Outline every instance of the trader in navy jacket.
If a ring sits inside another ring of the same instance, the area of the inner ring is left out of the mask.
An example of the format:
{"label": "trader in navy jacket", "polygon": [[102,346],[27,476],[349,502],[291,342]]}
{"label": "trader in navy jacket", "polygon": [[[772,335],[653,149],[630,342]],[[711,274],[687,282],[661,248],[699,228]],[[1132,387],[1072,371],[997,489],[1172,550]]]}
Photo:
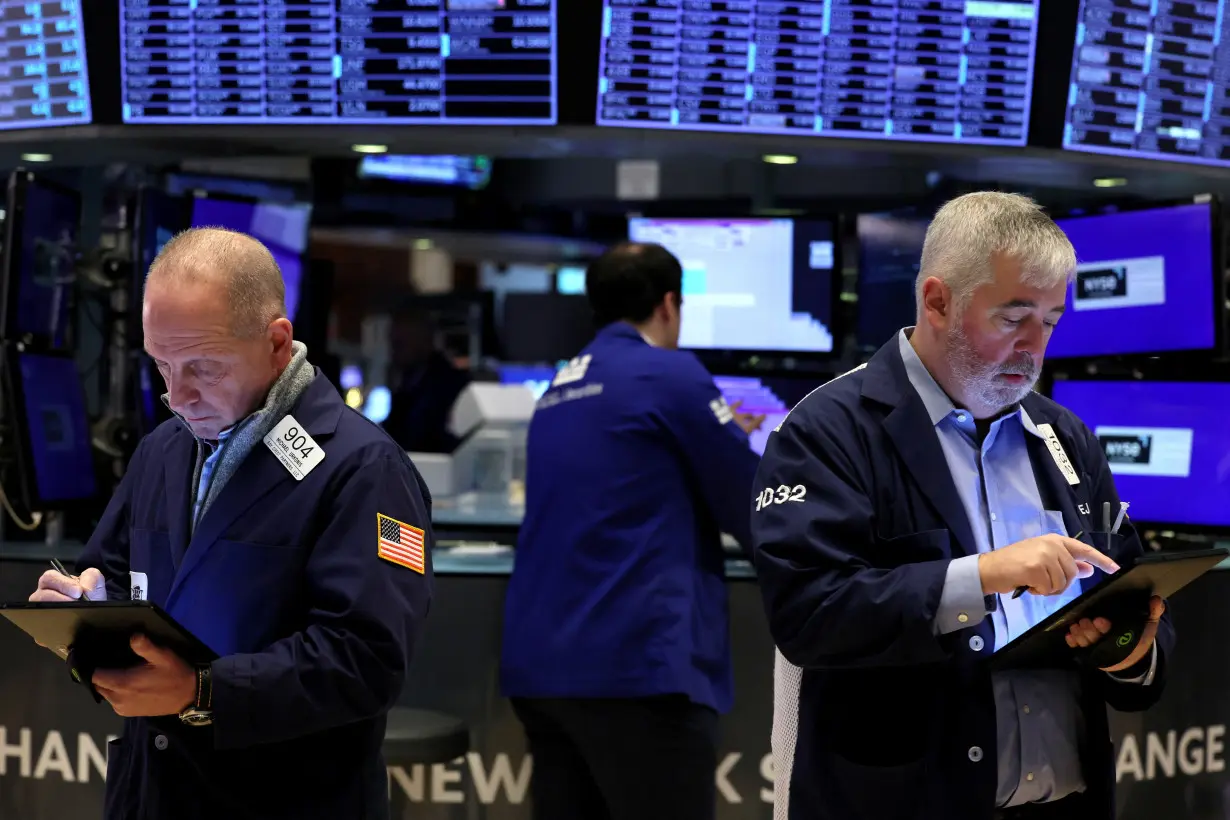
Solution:
{"label": "trader in navy jacket", "polygon": [[[1057,226],[1027,197],[981,192],[958,198],[941,208],[927,232],[917,287],[918,321],[879,351],[869,363],[821,387],[799,404],[769,440],[752,495],[755,559],[777,655],[775,698],[776,817],[785,820],[990,820],[994,818],[1112,820],[1114,772],[1106,710],[1143,711],[1159,699],[1174,635],[1160,599],[1151,600],[1149,622],[1137,647],[1122,664],[1101,670],[1062,664],[1044,670],[991,672],[989,655],[1079,594],[1082,582],[1143,551],[1130,521],[1105,554],[1067,536],[1100,529],[1102,503],[1120,508],[1114,482],[1099,442],[1076,416],[1032,391],[1048,340],[1061,315],[1076,262],[1072,246]],[[1085,620],[1064,636],[1070,648],[1090,646],[1111,628],[1105,619]],[[1019,585],[1030,591],[1014,600]]]}
{"label": "trader in navy jacket", "polygon": [[713,820],[718,714],[731,708],[733,687],[722,532],[750,544],[748,498],[758,461],[746,434],[764,420],[742,418],[722,398],[710,375],[693,355],[678,350],[682,272],[679,260],[657,244],[622,244],[610,250],[587,269],[586,290],[601,330],[594,341],[558,374],[537,405],[529,430],[525,514],[506,600],[501,683],[525,728],[534,762],[532,796],[537,820],[655,820]]}
{"label": "trader in navy jacket", "polygon": [[218,229],[198,229],[173,237],[150,268],[143,307],[144,342],[167,384],[166,402],[176,415],[142,440],[118,489],[78,562],[79,577],[45,573],[33,600],[146,599],[162,607],[220,657],[198,666],[139,635],[131,640],[140,663],[127,669],[76,669],[124,720],[123,736],[108,745],[105,820],[381,820],[388,817],[387,773],[381,755],[386,713],[400,696],[412,650],[431,600],[429,496],[413,465],[384,432],[344,404],[336,388],[309,363],[286,318],[282,277],[270,252],[249,236]]}

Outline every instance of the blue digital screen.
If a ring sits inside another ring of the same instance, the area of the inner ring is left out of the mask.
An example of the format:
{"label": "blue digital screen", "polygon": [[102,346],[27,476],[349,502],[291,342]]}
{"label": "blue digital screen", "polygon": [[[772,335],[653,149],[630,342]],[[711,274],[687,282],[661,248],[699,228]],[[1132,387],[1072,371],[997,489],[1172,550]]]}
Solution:
{"label": "blue digital screen", "polygon": [[280,0],[197,0],[185,4],[168,0],[121,0],[122,114],[124,123],[307,124],[493,124],[554,125],[557,120],[555,0],[416,0],[412,2],[328,0],[292,5]]}
{"label": "blue digital screen", "polygon": [[80,0],[57,0],[42,2],[5,2],[1,17],[0,58],[0,130],[5,130],[92,123],[84,29]]}
{"label": "blue digital screen", "polygon": [[1021,146],[1026,144],[1040,0],[944,0],[940,2],[843,0],[792,3],[779,0],[694,0],[666,3],[656,0],[604,0],[598,97],[598,125],[609,126],[786,134],[928,142],[957,142]]}
{"label": "blue digital screen", "polygon": [[261,241],[272,254],[281,271],[285,287],[285,302],[289,318],[293,321],[298,305],[303,273],[303,255],[307,247],[310,226],[311,206],[257,203],[201,197],[194,200],[191,219],[192,227],[224,227],[247,234]]}
{"label": "blue digital screen", "polygon": [[769,435],[781,424],[792,409],[813,390],[829,380],[827,376],[818,375],[812,376],[771,376],[757,377],[735,376],[716,376],[713,381],[729,406],[738,405],[737,412],[766,416],[760,428],[749,435],[750,446],[758,454],[763,454]]}
{"label": "blue digital screen", "polygon": [[1205,203],[1057,220],[1075,248],[1079,267],[1067,295],[1067,309],[1048,342],[1046,355],[1053,358],[1127,355],[1214,348],[1221,285],[1216,284],[1211,206]]}
{"label": "blue digital screen", "polygon": [[633,218],[629,220],[629,240],[660,244],[672,252],[683,265],[680,347],[695,349],[832,352],[835,342],[832,324],[835,265],[834,224],[827,221],[752,218],[716,219]]}
{"label": "blue digital screen", "polygon": [[526,386],[533,394],[536,400],[546,392],[555,376],[557,368],[549,365],[504,365],[499,368],[499,379],[501,384],[508,385],[520,384]]}
{"label": "blue digital screen", "polygon": [[33,457],[34,478],[39,498],[45,502],[55,502],[88,499],[97,491],[90,437],[81,382],[74,360],[69,357],[56,357],[22,353],[18,358],[24,396],[24,406]]}
{"label": "blue digital screen", "polygon": [[1208,2],[1081,0],[1067,103],[1063,147],[1070,150],[1208,164],[1230,164],[1230,41],[1226,37],[1224,4]]}
{"label": "blue digital screen", "polygon": [[26,187],[22,213],[16,229],[20,234],[16,324],[18,333],[42,336],[53,348],[63,348],[67,342],[70,299],[74,281],[81,206],[75,196],[65,191],[39,184],[37,180],[32,180]]}
{"label": "blue digital screen", "polygon": [[473,190],[481,190],[489,184],[491,175],[491,159],[485,156],[429,155],[406,155],[384,154],[364,157],[360,162],[359,173],[360,178],[377,178],[410,183],[461,187]]}
{"label": "blue digital screen", "polygon": [[1230,383],[1074,381],[1056,380],[1051,397],[1080,417],[1096,436],[1104,449],[1121,500],[1131,503],[1129,513],[1136,520],[1159,524],[1199,526],[1230,526],[1230,426],[1225,423],[1225,408],[1230,405]]}
{"label": "blue digital screen", "polygon": [[877,349],[890,340],[903,328],[915,324],[917,315],[915,290],[923,246],[929,221],[918,217],[905,217],[888,214],[859,214],[857,221],[859,257],[857,343],[862,349]]}

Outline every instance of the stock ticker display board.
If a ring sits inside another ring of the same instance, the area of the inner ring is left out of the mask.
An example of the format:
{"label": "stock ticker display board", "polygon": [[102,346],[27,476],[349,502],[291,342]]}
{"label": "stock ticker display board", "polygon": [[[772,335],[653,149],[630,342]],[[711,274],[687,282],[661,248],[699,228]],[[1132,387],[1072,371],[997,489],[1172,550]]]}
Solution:
{"label": "stock ticker display board", "polygon": [[597,123],[608,126],[812,135],[1024,146],[1027,137],[1039,0],[605,0]]}
{"label": "stock ticker display board", "polygon": [[3,58],[0,62],[0,130],[91,123],[91,110],[83,22],[79,0],[54,0],[50,2],[8,2],[0,2],[3,30],[0,43]]}
{"label": "stock ticker display board", "polygon": [[1225,3],[1161,0],[1081,0],[1063,143],[1069,149],[1102,153],[1213,164],[1230,163],[1230,43],[1226,42],[1230,29]]}
{"label": "stock ticker display board", "polygon": [[555,0],[120,0],[124,123],[263,124],[553,124],[557,121]]}

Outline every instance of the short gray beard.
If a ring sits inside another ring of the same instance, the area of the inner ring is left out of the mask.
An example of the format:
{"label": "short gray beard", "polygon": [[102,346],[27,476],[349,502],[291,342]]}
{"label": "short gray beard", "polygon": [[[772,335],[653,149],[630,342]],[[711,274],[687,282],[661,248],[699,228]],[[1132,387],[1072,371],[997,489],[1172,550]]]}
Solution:
{"label": "short gray beard", "polygon": [[[1011,362],[1004,365],[990,364],[980,358],[960,325],[956,323],[945,340],[946,357],[953,376],[970,411],[982,416],[993,416],[1007,408],[1017,405],[1033,388],[1039,376],[1038,370],[1032,361]],[[998,382],[995,377],[1000,374],[1015,374],[1027,376],[1027,381],[1018,386]]]}

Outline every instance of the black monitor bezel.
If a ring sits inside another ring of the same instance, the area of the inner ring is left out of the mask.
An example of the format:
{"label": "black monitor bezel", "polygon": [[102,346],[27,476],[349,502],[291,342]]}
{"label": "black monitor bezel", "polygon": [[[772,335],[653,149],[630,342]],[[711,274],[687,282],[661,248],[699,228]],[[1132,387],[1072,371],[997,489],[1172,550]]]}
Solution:
{"label": "black monitor bezel", "polygon": [[[31,427],[26,407],[26,392],[20,369],[20,356],[27,355],[69,361],[76,365],[73,353],[64,351],[40,350],[14,342],[2,342],[0,346],[0,367],[3,371],[4,411],[11,438],[14,442],[20,488],[19,498],[29,512],[69,512],[90,510],[104,490],[98,483],[97,460],[92,443],[90,425],[83,387],[80,381],[75,382],[80,392],[81,406],[86,422],[85,437],[91,456],[91,469],[95,487],[93,493],[87,497],[64,499],[47,499],[42,497],[39,490]],[[11,494],[11,489],[6,487],[5,492]]]}
{"label": "black monitor bezel", "polygon": [[66,328],[63,342],[57,345],[46,333],[22,333],[17,330],[20,302],[18,291],[20,287],[26,203],[30,186],[36,185],[70,198],[75,202],[77,215],[77,254],[80,258],[80,239],[82,230],[83,202],[81,193],[77,190],[19,167],[10,174],[6,185],[4,231],[2,263],[4,281],[0,293],[0,338],[43,351],[72,351],[76,342],[75,287],[69,287]]}

